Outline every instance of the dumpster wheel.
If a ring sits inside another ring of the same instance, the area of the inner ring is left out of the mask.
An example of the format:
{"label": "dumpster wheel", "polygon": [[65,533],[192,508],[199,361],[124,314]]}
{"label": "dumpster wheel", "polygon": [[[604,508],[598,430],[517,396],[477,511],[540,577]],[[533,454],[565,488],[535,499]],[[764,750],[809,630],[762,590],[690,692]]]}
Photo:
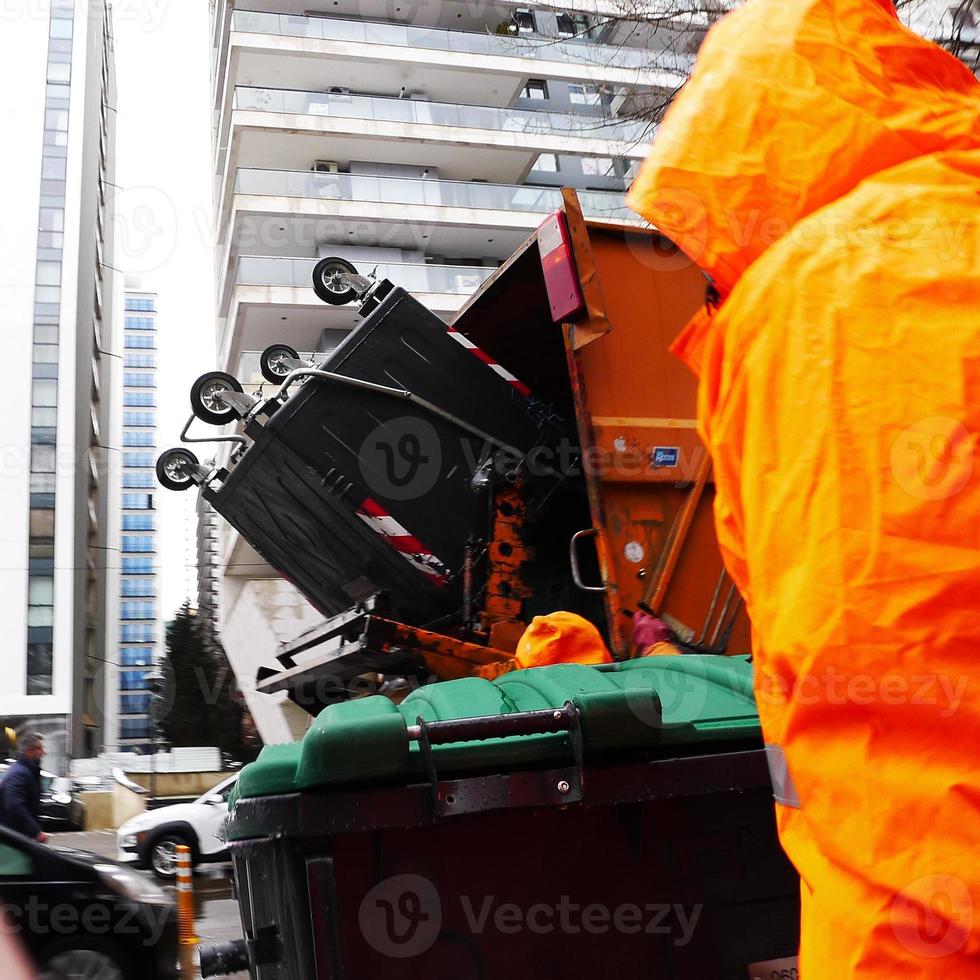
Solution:
{"label": "dumpster wheel", "polygon": [[284,358],[295,360],[299,359],[298,353],[292,348],[284,344],[273,344],[265,349],[260,356],[260,370],[264,379],[271,384],[281,384],[289,374],[291,370],[282,364]]}
{"label": "dumpster wheel", "polygon": [[165,488],[176,491],[188,490],[194,483],[189,472],[199,465],[198,459],[194,453],[187,449],[178,447],[166,450],[159,457],[156,464],[156,473],[158,480]]}
{"label": "dumpster wheel", "polygon": [[329,305],[344,305],[351,302],[357,298],[359,292],[343,280],[344,274],[357,275],[356,266],[339,257],[326,257],[317,263],[313,271],[313,288],[318,298]]}
{"label": "dumpster wheel", "polygon": [[238,415],[233,406],[221,400],[220,395],[225,392],[234,393],[242,393],[243,389],[238,380],[229,373],[218,371],[212,371],[201,376],[193,384],[190,395],[191,408],[195,416],[205,422],[215,425],[223,425],[235,419]]}

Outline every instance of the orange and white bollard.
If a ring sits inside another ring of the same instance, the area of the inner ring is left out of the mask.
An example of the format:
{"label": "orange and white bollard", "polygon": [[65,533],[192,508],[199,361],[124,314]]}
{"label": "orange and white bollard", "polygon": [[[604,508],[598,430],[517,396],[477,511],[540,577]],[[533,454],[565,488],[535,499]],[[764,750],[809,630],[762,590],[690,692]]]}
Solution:
{"label": "orange and white bollard", "polygon": [[195,914],[193,888],[193,875],[191,851],[187,845],[177,845],[176,850],[177,873],[176,879],[178,922],[178,935],[180,945],[197,945],[200,941],[195,932]]}
{"label": "orange and white bollard", "polygon": [[176,849],[177,872],[176,879],[178,923],[179,957],[179,968],[180,976],[190,978],[197,976],[195,950],[200,941],[195,932],[195,915],[193,889],[193,871],[190,847],[179,844]]}

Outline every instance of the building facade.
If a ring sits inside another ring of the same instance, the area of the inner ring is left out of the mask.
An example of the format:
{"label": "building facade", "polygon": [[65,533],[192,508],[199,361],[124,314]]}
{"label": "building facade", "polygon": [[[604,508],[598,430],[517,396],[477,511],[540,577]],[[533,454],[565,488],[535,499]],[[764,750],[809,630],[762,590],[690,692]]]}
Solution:
{"label": "building facade", "polygon": [[127,276],[124,305],[122,403],[122,455],[120,501],[118,655],[109,697],[116,714],[114,749],[125,751],[148,751],[152,740],[151,696],[148,677],[161,654],[158,608],[157,524],[155,465],[157,392],[157,294],[143,289],[141,281]]}
{"label": "building facade", "polygon": [[[624,190],[646,150],[651,129],[630,115],[644,99],[656,99],[681,83],[692,56],[667,27],[655,35],[613,23],[592,12],[545,2],[530,9],[507,3],[391,4],[361,0],[224,0],[213,11],[213,88],[217,247],[217,365],[247,383],[259,383],[258,354],[272,342],[285,342],[301,352],[328,353],[357,324],[354,307],[324,307],[311,290],[311,271],[318,258],[336,254],[410,289],[431,309],[447,318],[560,203],[560,186],[576,187],[587,218],[636,221],[624,205]],[[256,668],[273,662],[278,646],[322,618],[235,531],[219,520],[217,553],[222,639],[263,739],[289,741],[309,720],[289,703],[252,692]]]}
{"label": "building facade", "polygon": [[113,212],[115,121],[115,76],[111,26],[107,8],[100,3],[77,4],[69,0],[50,0],[49,4],[23,5],[16,18],[6,11],[0,31],[0,76],[4,93],[5,183],[4,234],[0,236],[0,328],[5,344],[4,459],[0,472],[0,618],[4,623],[3,684],[0,688],[0,717],[19,730],[36,729],[47,735],[49,769],[63,772],[67,757],[92,755],[103,746],[105,666],[115,654],[107,624],[114,604],[114,543],[110,529],[112,489],[117,478],[118,446],[113,444],[113,403],[119,368],[115,356],[114,310],[122,295],[113,268]]}
{"label": "building facade", "polygon": [[198,496],[196,503],[196,561],[197,583],[197,615],[211,639],[216,640],[219,634],[218,605],[218,568],[217,564],[218,516],[210,504],[202,496]]}

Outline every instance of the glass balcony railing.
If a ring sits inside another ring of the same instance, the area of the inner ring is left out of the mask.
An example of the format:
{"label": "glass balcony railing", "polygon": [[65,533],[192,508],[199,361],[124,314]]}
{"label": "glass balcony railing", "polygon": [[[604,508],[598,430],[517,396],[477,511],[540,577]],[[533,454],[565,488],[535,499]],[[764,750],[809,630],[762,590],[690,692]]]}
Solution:
{"label": "glass balcony railing", "polygon": [[609,119],[564,113],[443,103],[407,99],[247,87],[236,87],[234,105],[235,109],[313,115],[362,120],[391,121],[447,127],[491,130],[497,132],[547,134],[619,140],[635,143],[650,137],[649,125],[643,121]]}
{"label": "glass balcony railing", "polygon": [[[368,268],[368,263],[361,263],[358,270],[365,274],[373,273],[378,279],[386,278],[412,292],[470,295],[494,272],[496,268],[408,263],[379,263]],[[312,298],[312,273],[318,259],[253,256],[243,256],[238,259],[235,282],[242,285],[308,287]]]}
{"label": "glass balcony railing", "polygon": [[578,63],[619,68],[661,70],[689,73],[693,63],[693,56],[664,50],[653,50],[595,43],[588,39],[562,40],[544,37],[510,36],[368,21],[244,11],[235,10],[232,20],[232,31],[399,46],[428,50],[448,51],[461,54],[529,58],[566,63]]}
{"label": "glass balcony railing", "polygon": [[[310,199],[480,209],[541,214],[549,214],[562,207],[562,197],[558,188],[527,185],[509,185],[427,178],[404,178],[400,177],[250,169],[239,169],[236,174],[235,193],[258,196],[275,196]],[[578,194],[585,217],[637,222],[637,215],[625,205],[624,194],[619,192],[581,190]]]}

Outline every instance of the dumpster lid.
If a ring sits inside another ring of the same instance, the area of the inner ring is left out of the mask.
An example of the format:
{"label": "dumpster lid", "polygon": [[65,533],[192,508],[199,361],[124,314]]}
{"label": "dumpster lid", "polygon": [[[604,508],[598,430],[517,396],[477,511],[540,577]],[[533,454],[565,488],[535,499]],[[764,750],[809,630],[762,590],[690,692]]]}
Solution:
{"label": "dumpster lid", "polygon": [[[284,794],[312,788],[425,779],[428,763],[409,731],[419,718],[428,723],[512,715],[574,705],[580,719],[585,757],[609,751],[660,750],[700,753],[716,751],[718,741],[759,740],[760,728],[752,690],[752,668],[746,657],[683,655],[646,658],[596,667],[568,664],[511,672],[493,681],[469,677],[418,688],[398,706],[383,696],[371,696],[325,707],[300,742],[264,747],[257,761],[243,768],[234,798]],[[431,745],[431,757],[439,772],[499,771],[571,757],[573,749],[568,731],[539,734],[518,734]]]}

